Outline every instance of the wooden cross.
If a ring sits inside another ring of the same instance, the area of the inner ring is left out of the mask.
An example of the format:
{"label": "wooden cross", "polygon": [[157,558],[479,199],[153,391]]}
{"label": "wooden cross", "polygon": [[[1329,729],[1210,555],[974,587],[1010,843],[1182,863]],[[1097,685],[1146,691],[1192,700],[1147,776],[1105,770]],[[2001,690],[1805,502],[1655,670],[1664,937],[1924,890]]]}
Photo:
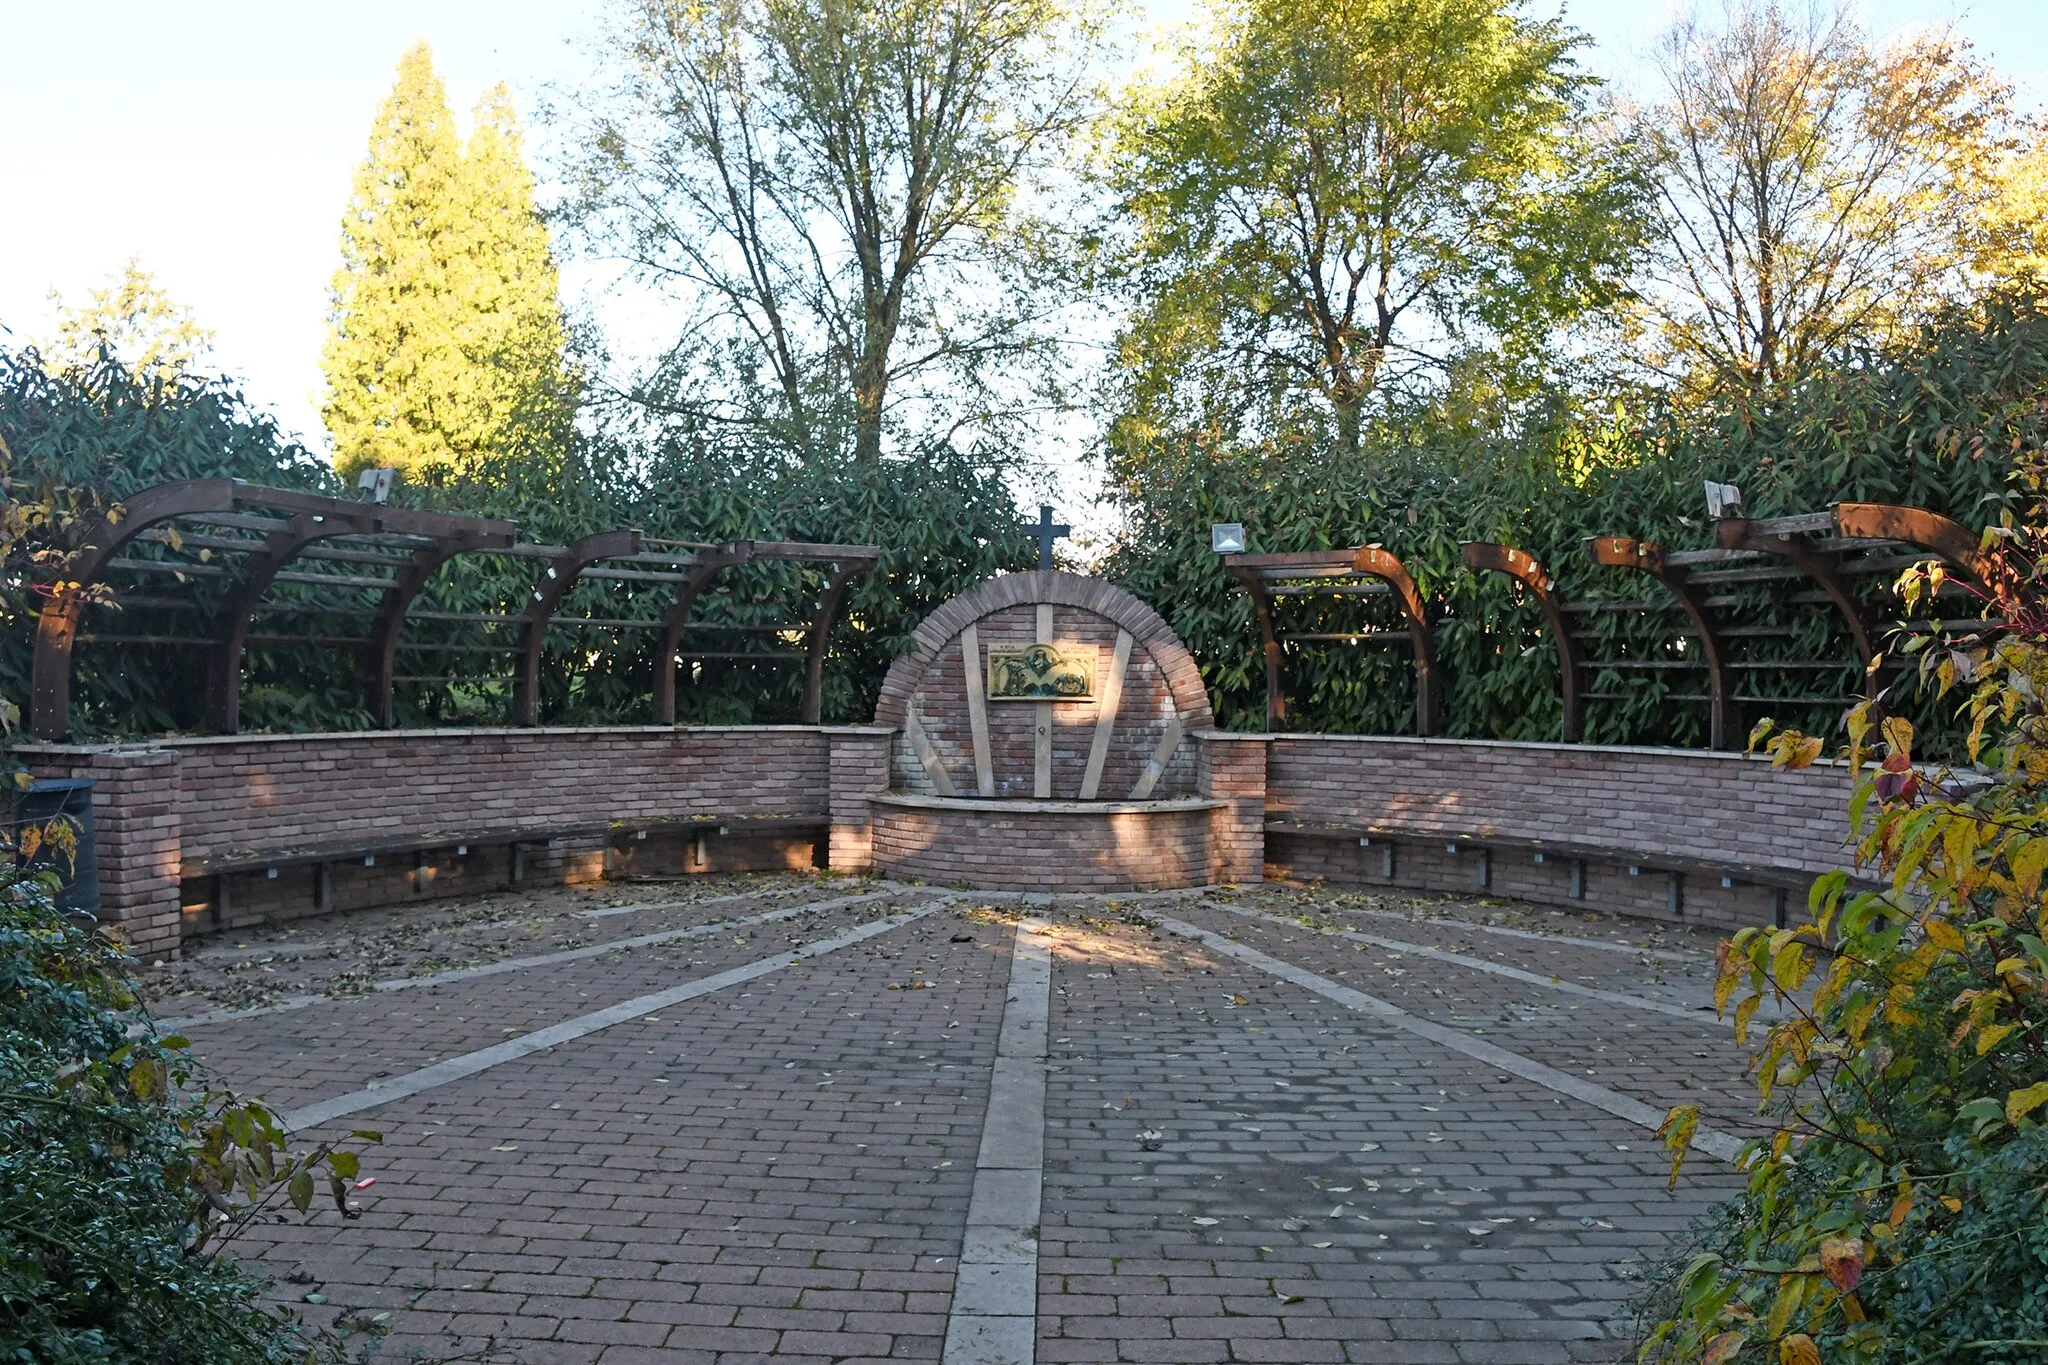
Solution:
{"label": "wooden cross", "polygon": [[1071,532],[1070,525],[1053,523],[1051,505],[1041,505],[1039,522],[1035,527],[1029,528],[1039,544],[1039,570],[1048,570],[1052,568],[1052,546],[1056,539],[1069,537]]}

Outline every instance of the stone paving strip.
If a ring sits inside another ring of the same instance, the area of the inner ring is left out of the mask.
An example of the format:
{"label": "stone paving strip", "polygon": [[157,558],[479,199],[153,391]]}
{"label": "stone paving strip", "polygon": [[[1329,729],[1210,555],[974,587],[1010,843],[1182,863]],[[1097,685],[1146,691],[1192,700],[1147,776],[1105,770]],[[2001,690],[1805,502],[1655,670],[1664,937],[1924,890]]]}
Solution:
{"label": "stone paving strip", "polygon": [[943,1365],[1034,1365],[1037,1329],[1038,1229],[1042,1204],[1047,1042],[1051,965],[1047,923],[1025,918],[1015,928],[1008,993],[991,1076],[988,1102],[942,1358]]}
{"label": "stone paving strip", "polygon": [[[1196,925],[1168,917],[1159,918],[1163,928],[1353,1010],[1372,1015],[1386,1023],[1601,1110],[1654,1133],[1663,1123],[1666,1114],[1626,1094],[1572,1075],[1471,1034],[1417,1016],[1393,1004],[1275,958]],[[1734,1135],[1703,1126],[1693,1135],[1693,1148],[1732,1164],[1743,1142]]]}
{"label": "stone paving strip", "polygon": [[1372,946],[1397,954],[1423,957],[1556,991],[1630,1008],[1663,1014],[1697,1024],[1702,1016],[1698,1005],[1675,1004],[1641,996],[1580,985],[1558,977],[1539,974],[1488,960],[1425,945],[1299,919],[1292,919],[1224,901],[1208,900],[1202,903],[1217,910],[1281,927],[1300,927]]}
{"label": "stone paving strip", "polygon": [[[851,907],[899,894],[897,887],[867,894],[783,907],[751,916],[716,920],[707,924],[616,939],[572,949],[497,961],[477,966],[370,983],[368,992],[384,993],[463,982],[511,972],[564,965],[615,952],[704,938],[738,929]],[[158,1031],[182,1031],[197,1027],[299,1011],[322,1003],[361,998],[361,994],[339,995],[312,994],[289,997],[272,1005],[154,1021]],[[644,910],[703,906],[757,898],[752,896],[732,896],[697,902],[670,902],[583,912],[584,917]],[[143,1026],[131,1026],[131,1034],[139,1032]]]}
{"label": "stone paving strip", "polygon": [[806,960],[834,952],[926,916],[953,902],[949,895],[881,920],[872,921],[829,938],[678,986],[637,997],[338,1096],[287,1111],[279,1117],[288,1129],[305,1129],[433,1089],[687,1001],[757,979]]}
{"label": "stone paving strip", "polygon": [[196,1059],[216,1075],[282,1111],[467,1053],[610,1005],[739,966],[914,905],[931,893],[919,893],[751,927],[723,926],[719,933],[585,959],[542,969],[441,984],[432,988],[349,996],[283,1016],[226,1023],[190,1031]]}

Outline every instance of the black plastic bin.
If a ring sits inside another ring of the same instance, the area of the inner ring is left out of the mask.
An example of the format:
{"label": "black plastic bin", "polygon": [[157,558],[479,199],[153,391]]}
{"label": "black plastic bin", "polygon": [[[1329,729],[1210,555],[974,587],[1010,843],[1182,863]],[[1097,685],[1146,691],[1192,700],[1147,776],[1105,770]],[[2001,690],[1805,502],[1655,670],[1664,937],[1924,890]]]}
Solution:
{"label": "black plastic bin", "polygon": [[62,909],[96,915],[100,909],[92,804],[93,779],[39,779],[17,795],[13,816],[17,831],[32,826],[41,826],[61,816],[73,821],[76,831],[75,859],[67,856],[54,847],[24,861],[32,868],[53,870],[63,879],[55,902]]}

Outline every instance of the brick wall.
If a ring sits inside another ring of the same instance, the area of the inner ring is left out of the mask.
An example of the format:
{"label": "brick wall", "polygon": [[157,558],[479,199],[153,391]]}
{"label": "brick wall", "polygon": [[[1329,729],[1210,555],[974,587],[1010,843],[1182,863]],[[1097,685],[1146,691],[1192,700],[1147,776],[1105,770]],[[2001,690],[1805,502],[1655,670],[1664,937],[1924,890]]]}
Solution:
{"label": "brick wall", "polygon": [[1602,844],[1649,853],[1770,865],[1819,872],[1843,866],[1848,778],[1841,764],[1822,764],[1800,771],[1775,771],[1766,759],[1694,750],[1379,737],[1285,735],[1271,737],[1268,764],[1269,813],[1278,818],[1393,824],[1433,830]]}
{"label": "brick wall", "polygon": [[[894,663],[878,697],[877,724],[898,729],[892,761],[895,789],[930,796],[939,790],[907,735],[907,719],[914,712],[959,795],[973,796],[978,788],[961,633],[971,624],[978,632],[984,668],[989,649],[1036,644],[1039,603],[1051,606],[1053,643],[1096,652],[1098,698],[1049,704],[1053,719],[1052,799],[1077,799],[1101,712],[1100,691],[1111,671],[1118,631],[1128,632],[1134,640],[1097,796],[1117,801],[1129,796],[1171,720],[1179,719],[1185,737],[1153,789],[1154,797],[1188,794],[1194,790],[1193,732],[1214,723],[1206,694],[1191,656],[1166,623],[1136,597],[1103,580],[1056,572],[1008,574],[941,606],[914,632],[914,650]],[[1040,707],[1035,702],[985,702],[995,797],[1030,798],[1034,787],[1034,728]]]}
{"label": "brick wall", "polygon": [[886,795],[874,801],[874,865],[883,874],[957,887],[1055,892],[1110,892],[1198,886],[1219,880],[1213,824],[1221,803],[1190,798],[1165,803],[977,802]]}
{"label": "brick wall", "polygon": [[1787,894],[1774,888],[1630,866],[1628,853],[1760,866],[1812,875],[1846,866],[1847,770],[1835,763],[1792,772],[1773,770],[1766,759],[1693,750],[1288,734],[1269,738],[1267,776],[1268,814],[1274,818],[1395,827],[1411,831],[1548,840],[1613,848],[1615,857],[1581,864],[1524,853],[1459,849],[1422,837],[1360,848],[1354,840],[1270,834],[1264,855],[1272,874],[1349,885],[1406,887],[1491,895],[1723,928],[1776,921],[1788,911]]}
{"label": "brick wall", "polygon": [[828,749],[820,727],[594,727],[574,729],[493,729],[394,731],[298,736],[248,736],[170,740],[159,747],[177,756],[183,797],[183,853],[186,858],[287,849],[295,844],[508,826],[539,826],[679,815],[825,817]]}
{"label": "brick wall", "polygon": [[178,910],[178,872],[182,805],[176,756],[146,747],[25,746],[17,752],[37,777],[94,779],[93,820],[101,901],[99,920],[143,959],[176,953],[182,932]]}
{"label": "brick wall", "polygon": [[1268,797],[1268,746],[1263,737],[1231,735],[1225,732],[1205,731],[1196,736],[1197,780],[1200,794],[1226,802],[1215,814],[1213,835],[1218,881],[1252,885],[1262,880],[1266,857],[1264,827]]}
{"label": "brick wall", "polygon": [[[533,830],[669,817],[772,818],[860,827],[862,800],[886,764],[887,732],[866,726],[432,730],[175,739],[144,747],[27,746],[21,753],[37,775],[94,777],[104,920],[139,953],[173,952],[184,934],[260,920],[476,892],[504,886],[514,875],[514,853],[501,843],[458,844],[464,835],[506,828]],[[813,835],[799,829],[784,837],[771,828],[703,838],[654,830],[614,852],[607,834],[582,834],[529,845],[516,854],[524,883],[593,881],[608,872],[664,873],[810,866]],[[447,844],[418,852],[195,878],[184,875],[201,858],[291,853],[304,847],[414,838],[445,833]],[[841,840],[846,866],[864,868],[857,837]],[[833,801],[829,785],[835,771],[859,794]]]}

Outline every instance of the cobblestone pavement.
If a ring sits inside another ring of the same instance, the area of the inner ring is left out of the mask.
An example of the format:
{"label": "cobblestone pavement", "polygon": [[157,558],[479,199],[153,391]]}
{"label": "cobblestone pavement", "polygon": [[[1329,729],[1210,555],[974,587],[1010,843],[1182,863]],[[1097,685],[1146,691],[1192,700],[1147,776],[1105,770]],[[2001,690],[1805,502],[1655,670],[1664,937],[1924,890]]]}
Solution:
{"label": "cobblestone pavement", "polygon": [[[311,1318],[390,1331],[376,1357],[577,1365],[655,1362],[1090,1361],[1572,1362],[1629,1358],[1632,1296],[1677,1235],[1738,1183],[1727,1165],[1697,1152],[1674,1193],[1661,1147],[1628,1113],[1696,1101],[1723,1135],[1745,1131],[1741,1054],[1702,1002],[1715,946],[1709,934],[1468,899],[1342,895],[1275,886],[1163,897],[988,899],[885,883],[732,878],[687,888],[615,887],[387,913],[360,936],[353,916],[211,946],[187,986],[239,959],[283,968],[251,1014],[246,993],[167,996],[200,1058],[237,1088],[297,1114],[309,1133],[375,1128],[359,1220],[262,1223],[239,1244],[276,1276],[275,1293]],[[280,947],[378,937],[429,945],[364,971],[386,948],[294,956]],[[1019,1348],[967,1329],[1020,1319]]]}

